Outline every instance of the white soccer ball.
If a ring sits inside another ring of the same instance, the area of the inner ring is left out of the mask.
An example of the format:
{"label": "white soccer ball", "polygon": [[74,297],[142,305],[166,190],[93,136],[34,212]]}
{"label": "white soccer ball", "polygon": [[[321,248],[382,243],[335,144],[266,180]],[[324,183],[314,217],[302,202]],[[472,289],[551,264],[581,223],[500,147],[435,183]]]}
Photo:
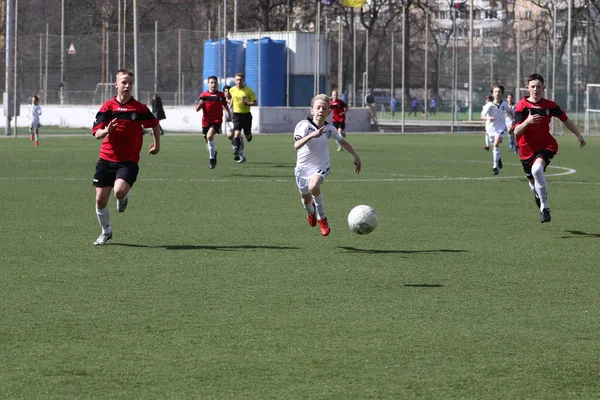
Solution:
{"label": "white soccer ball", "polygon": [[379,221],[378,217],[375,210],[371,207],[366,205],[358,205],[351,210],[348,216],[348,224],[351,230],[356,233],[360,235],[368,234],[372,232],[376,227]]}

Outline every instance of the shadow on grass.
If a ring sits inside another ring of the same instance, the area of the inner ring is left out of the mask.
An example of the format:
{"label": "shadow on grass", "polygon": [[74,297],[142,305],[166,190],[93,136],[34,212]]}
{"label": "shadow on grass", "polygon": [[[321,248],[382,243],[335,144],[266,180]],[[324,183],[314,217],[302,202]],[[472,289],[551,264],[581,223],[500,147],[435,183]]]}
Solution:
{"label": "shadow on grass", "polygon": [[276,178],[283,179],[288,179],[292,180],[293,176],[289,174],[285,175],[281,175],[279,176],[271,174],[267,175],[268,174],[230,174],[231,177],[242,178],[263,178],[278,179]]}
{"label": "shadow on grass", "polygon": [[259,249],[276,250],[296,250],[300,247],[282,246],[252,245],[234,245],[230,246],[216,245],[155,245],[157,246],[125,243],[110,243],[110,246],[137,247],[135,248],[162,248],[168,250],[205,250],[228,251],[251,250]]}
{"label": "shadow on grass", "polygon": [[353,247],[342,246],[338,246],[338,248],[354,253],[382,254],[415,254],[438,253],[460,253],[469,252],[466,250],[439,249],[437,250],[387,250],[365,249],[361,249]]}
{"label": "shadow on grass", "polygon": [[600,238],[600,234],[596,233],[589,233],[581,231],[571,230],[570,230],[565,231],[569,233],[574,236],[564,236],[561,238],[570,238],[583,236],[584,237],[589,237]]}
{"label": "shadow on grass", "polygon": [[427,288],[435,288],[444,287],[444,285],[438,284],[407,284],[403,285],[406,287],[410,287]]}

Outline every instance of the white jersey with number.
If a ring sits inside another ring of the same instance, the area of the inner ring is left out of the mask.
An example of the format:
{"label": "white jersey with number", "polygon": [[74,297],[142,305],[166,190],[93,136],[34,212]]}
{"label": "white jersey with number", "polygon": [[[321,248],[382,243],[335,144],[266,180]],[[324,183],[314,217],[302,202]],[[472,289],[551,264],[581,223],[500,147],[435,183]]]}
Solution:
{"label": "white jersey with number", "polygon": [[489,135],[493,135],[505,133],[507,131],[506,120],[507,113],[509,112],[509,107],[507,102],[503,100],[499,105],[493,102],[486,103],[483,108],[481,114],[482,117],[486,116],[490,116],[495,119],[491,122],[491,129],[487,133]]}
{"label": "white jersey with number", "polygon": [[[330,155],[328,142],[331,138],[341,143],[344,139],[333,125],[326,123],[323,133],[320,137],[313,138],[307,142],[304,146],[297,150],[297,161],[295,169],[296,176],[302,178],[309,178],[316,173],[328,174],[330,166]],[[318,129],[311,119],[307,119],[297,123],[294,133],[294,141],[299,140]]]}

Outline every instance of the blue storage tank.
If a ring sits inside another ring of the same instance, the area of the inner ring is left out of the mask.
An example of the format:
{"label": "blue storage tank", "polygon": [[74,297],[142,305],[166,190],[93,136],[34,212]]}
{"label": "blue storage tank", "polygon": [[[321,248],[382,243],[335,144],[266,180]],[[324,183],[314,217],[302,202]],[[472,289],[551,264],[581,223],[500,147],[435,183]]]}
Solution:
{"label": "blue storage tank", "polygon": [[267,37],[260,39],[251,39],[246,42],[246,85],[253,89],[257,96],[259,106],[266,107],[278,107],[285,106],[286,88],[286,40],[272,40]]}
{"label": "blue storage tank", "polygon": [[[313,97],[314,85],[314,75],[290,75],[290,107],[310,107],[310,104]],[[321,75],[319,78],[319,93],[329,94],[326,90],[326,77]]]}
{"label": "blue storage tank", "polygon": [[[222,55],[225,49],[225,43],[223,39],[220,40],[206,40],[204,44],[203,86],[203,91],[208,90],[207,79],[210,75],[220,77],[219,90],[226,84],[231,86],[235,84],[234,77],[236,73],[244,71],[244,46],[242,41],[235,41],[227,40],[226,45],[226,77],[224,81],[222,76],[223,66],[222,67],[223,60]],[[220,68],[221,73],[218,72]]]}

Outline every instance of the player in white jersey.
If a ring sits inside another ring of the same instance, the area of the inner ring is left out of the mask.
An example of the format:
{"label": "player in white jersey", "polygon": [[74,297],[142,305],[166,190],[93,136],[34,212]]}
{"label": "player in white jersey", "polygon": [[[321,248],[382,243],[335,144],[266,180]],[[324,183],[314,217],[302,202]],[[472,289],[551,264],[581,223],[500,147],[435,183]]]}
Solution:
{"label": "player in white jersey", "polygon": [[314,228],[318,222],[322,236],[327,236],[330,232],[330,227],[324,210],[323,197],[321,186],[326,176],[330,174],[330,156],[328,143],[329,139],[334,139],[349,153],[354,157],[355,172],[360,174],[361,166],[361,161],[359,156],[352,147],[338,132],[335,127],[325,121],[330,112],[330,98],[324,94],[319,94],[312,98],[310,112],[311,116],[296,125],[294,133],[294,147],[297,152],[297,161],[295,169],[296,182],[302,199],[302,203],[308,215],[307,217],[309,225]]}
{"label": "player in white jersey", "polygon": [[498,175],[500,169],[502,169],[502,162],[500,154],[500,146],[507,131],[506,122],[506,115],[509,107],[506,101],[502,100],[504,89],[503,85],[495,84],[491,90],[493,101],[485,104],[481,113],[481,119],[491,123],[490,131],[487,132],[488,144],[493,146],[493,175]]}
{"label": "player in white jersey", "polygon": [[514,127],[513,127],[515,120],[515,116],[514,111],[516,104],[514,101],[514,97],[512,93],[507,94],[507,99],[508,109],[506,115],[506,122],[507,130],[509,137],[509,144],[510,148],[514,150],[514,154],[518,154],[518,146],[517,146],[514,134]]}
{"label": "player in white jersey", "polygon": [[42,115],[42,109],[38,103],[39,99],[35,94],[31,99],[31,102],[28,109],[28,117],[30,121],[29,127],[30,139],[34,142],[36,147],[39,146],[39,137],[40,119],[40,115]]}

